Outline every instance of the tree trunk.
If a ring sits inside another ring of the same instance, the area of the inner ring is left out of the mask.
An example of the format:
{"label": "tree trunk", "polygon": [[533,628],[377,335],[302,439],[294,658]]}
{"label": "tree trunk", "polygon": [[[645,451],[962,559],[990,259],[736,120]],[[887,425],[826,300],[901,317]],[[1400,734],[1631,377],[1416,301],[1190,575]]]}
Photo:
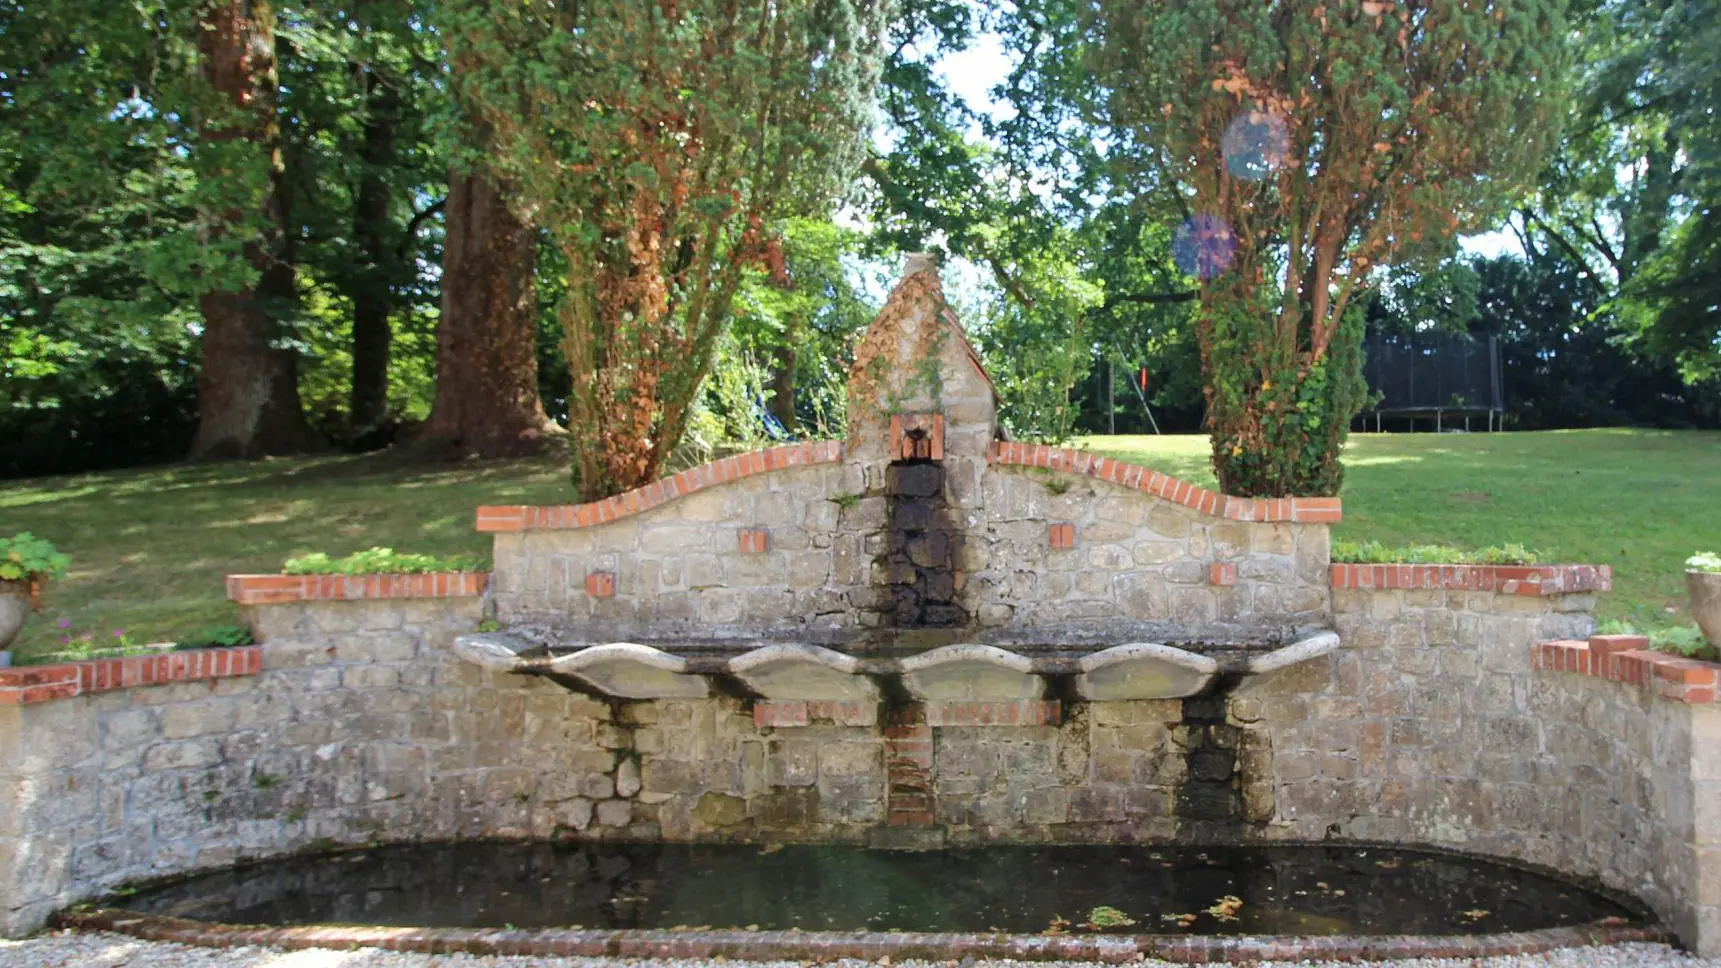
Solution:
{"label": "tree trunk", "polygon": [[[775,348],[770,383],[772,394],[769,403],[769,410],[790,434],[796,433],[798,426],[794,397],[795,385],[796,350],[792,343],[786,342]],[[786,337],[792,340],[795,335],[792,330]]]}
{"label": "tree trunk", "polygon": [[485,457],[520,455],[538,450],[546,435],[561,432],[544,412],[539,396],[536,351],[537,306],[534,283],[535,253],[533,233],[511,213],[498,186],[485,174],[452,171],[446,208],[441,313],[437,334],[437,385],[432,411],[421,433],[422,441]]}
{"label": "tree trunk", "polygon": [[244,142],[268,164],[268,181],[260,199],[265,221],[261,233],[245,228],[245,212],[238,207],[214,213],[227,232],[253,232],[243,245],[244,257],[259,275],[250,289],[206,292],[198,302],[204,318],[198,391],[200,419],[191,454],[192,458],[250,458],[315,449],[319,441],[305,422],[298,394],[296,359],[293,350],[278,348],[282,307],[294,298],[294,271],[287,248],[285,175],[275,111],[277,83],[274,54],[274,17],[266,0],[219,0],[205,9],[198,40],[204,76],[225,102],[226,115],[205,125],[202,134],[209,154],[219,160],[230,142]]}
{"label": "tree trunk", "polygon": [[360,265],[354,268],[350,294],[353,306],[352,352],[353,365],[349,423],[354,437],[361,437],[378,429],[388,418],[388,381],[391,345],[390,318],[393,306],[393,291],[397,266],[388,242],[390,198],[387,172],[395,161],[395,130],[398,119],[399,98],[395,86],[366,69],[367,111],[361,150],[362,171],[353,213],[353,233],[359,249]]}

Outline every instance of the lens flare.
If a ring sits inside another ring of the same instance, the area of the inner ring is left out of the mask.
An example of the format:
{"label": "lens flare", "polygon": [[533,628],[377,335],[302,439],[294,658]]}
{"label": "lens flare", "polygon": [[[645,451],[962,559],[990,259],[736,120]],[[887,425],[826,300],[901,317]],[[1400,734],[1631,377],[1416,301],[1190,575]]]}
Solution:
{"label": "lens flare", "polygon": [[1223,219],[1213,215],[1201,214],[1184,221],[1174,232],[1172,249],[1175,263],[1185,273],[1204,280],[1216,277],[1228,269],[1236,250],[1236,241],[1230,226]]}
{"label": "lens flare", "polygon": [[1285,166],[1291,148],[1287,123],[1278,112],[1248,109],[1232,120],[1222,138],[1221,147],[1227,169],[1234,178],[1253,181],[1264,179]]}

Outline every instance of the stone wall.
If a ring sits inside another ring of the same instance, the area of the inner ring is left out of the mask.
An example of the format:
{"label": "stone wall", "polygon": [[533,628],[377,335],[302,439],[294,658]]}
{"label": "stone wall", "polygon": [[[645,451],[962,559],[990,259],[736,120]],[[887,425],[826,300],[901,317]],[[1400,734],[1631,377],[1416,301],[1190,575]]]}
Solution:
{"label": "stone wall", "polygon": [[[485,837],[867,842],[892,825],[932,822],[948,843],[1359,839],[1445,846],[1563,869],[1641,897],[1698,949],[1713,954],[1721,943],[1721,705],[1672,701],[1643,686],[1531,667],[1532,643],[1587,631],[1589,595],[1338,588],[1331,599],[1344,646],[1336,655],[1290,667],[1230,699],[1086,704],[944,704],[934,725],[880,728],[843,704],[749,704],[740,700],[599,702],[540,677],[490,672],[455,659],[449,643],[480,620],[479,599],[311,601],[250,608],[262,644],[261,674],[74,694],[43,692],[0,709],[0,932],[30,931],[55,909],[138,879],[333,844]],[[896,760],[906,756],[929,796],[893,803]],[[1211,804],[1189,811],[1192,797],[1236,794],[1231,820],[1215,824]]]}
{"label": "stone wall", "polygon": [[1271,783],[1252,787],[1250,810],[1274,816],[1257,834],[1268,839],[1341,839],[1429,844],[1532,863],[1587,877],[1644,900],[1690,943],[1711,955],[1721,948],[1721,706],[1670,701],[1641,686],[1532,668],[1532,643],[1583,635],[1589,629],[1589,594],[1533,595],[1436,588],[1340,589],[1334,590],[1334,617],[1345,648],[1327,659],[1292,667],[1231,702],[1231,716],[1270,765]]}
{"label": "stone wall", "polygon": [[[893,565],[890,531],[893,517],[886,462],[846,461],[834,441],[743,455],[677,475],[663,491],[576,507],[480,509],[480,528],[494,532],[494,598],[499,621],[585,641],[686,636],[739,638],[791,634],[834,640],[888,623]],[[1135,637],[1262,639],[1328,623],[1329,523],[1339,516],[1333,500],[1237,501],[1134,466],[1073,451],[1023,445],[996,445],[990,461],[952,460],[943,464],[941,505],[950,516],[959,605],[978,627],[1127,626]]]}

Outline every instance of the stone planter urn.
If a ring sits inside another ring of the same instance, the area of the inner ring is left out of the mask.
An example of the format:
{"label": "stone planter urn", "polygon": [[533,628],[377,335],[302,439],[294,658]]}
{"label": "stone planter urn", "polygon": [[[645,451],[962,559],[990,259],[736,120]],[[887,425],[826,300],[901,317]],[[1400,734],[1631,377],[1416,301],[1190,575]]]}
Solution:
{"label": "stone planter urn", "polygon": [[0,669],[9,666],[11,658],[8,648],[22,628],[31,609],[30,584],[23,581],[0,581]]}
{"label": "stone planter urn", "polygon": [[1721,648],[1721,573],[1695,570],[1688,570],[1686,574],[1690,606],[1697,623],[1711,645]]}

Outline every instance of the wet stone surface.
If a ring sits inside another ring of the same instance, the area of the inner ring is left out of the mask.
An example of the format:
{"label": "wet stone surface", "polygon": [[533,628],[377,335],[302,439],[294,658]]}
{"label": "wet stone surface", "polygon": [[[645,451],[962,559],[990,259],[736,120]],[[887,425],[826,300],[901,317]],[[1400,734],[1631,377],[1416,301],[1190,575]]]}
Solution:
{"label": "wet stone surface", "polygon": [[964,538],[943,495],[945,470],[941,464],[928,461],[891,463],[886,474],[886,494],[889,510],[886,548],[881,560],[886,581],[884,608],[890,624],[900,627],[957,627],[969,625],[969,616],[960,603],[965,577],[956,565],[962,556]]}
{"label": "wet stone surface", "polygon": [[387,848],[286,860],[197,877],[108,903],[134,911],[212,921],[274,925],[326,923],[440,927],[728,928],[850,930],[1043,932],[1063,918],[1075,932],[1103,905],[1135,921],[1106,927],[1113,932],[1223,935],[1476,934],[1584,924],[1633,914],[1603,898],[1546,877],[1469,858],[1372,848],[1325,846],[1234,848],[1007,847],[910,853],[809,846],[571,845],[475,843]]}

